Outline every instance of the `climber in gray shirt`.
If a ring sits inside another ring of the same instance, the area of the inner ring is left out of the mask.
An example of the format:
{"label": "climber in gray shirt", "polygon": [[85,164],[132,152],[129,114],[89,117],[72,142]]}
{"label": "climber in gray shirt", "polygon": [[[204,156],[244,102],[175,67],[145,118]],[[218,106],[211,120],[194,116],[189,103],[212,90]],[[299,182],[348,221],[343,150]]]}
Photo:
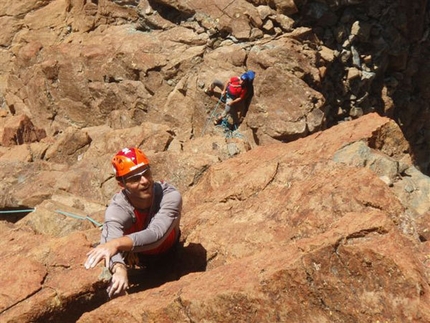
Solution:
{"label": "climber in gray shirt", "polygon": [[[100,245],[90,251],[84,265],[87,269],[95,267],[101,260],[105,260],[106,267],[110,269],[112,277],[108,291],[109,297],[115,296],[126,290],[128,286],[127,266],[135,265],[141,256],[164,255],[175,246],[179,239],[180,233],[179,227],[181,214],[182,200],[181,194],[170,184],[163,182],[153,182],[149,161],[145,154],[137,148],[124,148],[115,155],[112,160],[112,165],[115,172],[115,176],[122,190],[114,195],[106,210]],[[127,259],[123,258],[126,253],[128,255]]]}

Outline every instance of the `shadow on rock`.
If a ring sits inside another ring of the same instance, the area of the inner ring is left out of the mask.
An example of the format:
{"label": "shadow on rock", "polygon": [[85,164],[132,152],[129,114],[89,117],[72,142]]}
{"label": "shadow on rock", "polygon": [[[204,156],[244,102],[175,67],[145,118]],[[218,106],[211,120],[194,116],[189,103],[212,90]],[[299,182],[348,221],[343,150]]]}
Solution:
{"label": "shadow on rock", "polygon": [[134,293],[160,286],[167,282],[177,280],[186,275],[192,272],[205,272],[207,263],[206,258],[206,249],[200,244],[190,243],[185,248],[182,241],[175,251],[170,257],[147,263],[144,268],[134,269],[129,270],[129,281],[130,287],[128,291],[130,293]]}

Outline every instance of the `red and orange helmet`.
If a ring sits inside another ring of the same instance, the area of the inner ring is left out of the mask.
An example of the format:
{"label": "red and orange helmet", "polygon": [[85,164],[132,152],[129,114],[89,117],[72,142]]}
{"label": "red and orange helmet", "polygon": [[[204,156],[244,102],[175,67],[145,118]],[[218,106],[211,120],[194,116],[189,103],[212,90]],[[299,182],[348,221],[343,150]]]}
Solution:
{"label": "red and orange helmet", "polygon": [[147,157],[140,149],[133,147],[129,148],[125,148],[120,151],[113,157],[112,162],[113,169],[116,177],[122,177],[142,166],[149,165],[149,161]]}

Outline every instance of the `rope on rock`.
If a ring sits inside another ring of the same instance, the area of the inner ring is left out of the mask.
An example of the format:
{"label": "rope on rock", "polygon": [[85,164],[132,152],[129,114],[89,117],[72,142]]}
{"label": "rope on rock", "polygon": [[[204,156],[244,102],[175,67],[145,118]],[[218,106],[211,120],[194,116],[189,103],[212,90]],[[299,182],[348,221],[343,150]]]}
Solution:
{"label": "rope on rock", "polygon": [[220,97],[216,105],[207,121],[205,125],[205,126],[202,131],[201,136],[203,136],[208,125],[211,121],[215,115],[217,109],[220,103],[221,101],[222,103],[222,97]]}
{"label": "rope on rock", "polygon": [[29,213],[34,211],[35,209],[35,208],[33,209],[28,209],[12,210],[0,210],[0,214],[17,213]]}
{"label": "rope on rock", "polygon": [[97,226],[100,227],[104,224],[98,222],[87,215],[88,216],[81,216],[71,213],[59,210],[54,211],[56,212],[63,215],[77,219],[82,220],[87,220],[91,222]]}
{"label": "rope on rock", "polygon": [[[234,130],[231,130],[231,129],[227,120],[225,117],[222,121],[217,127],[222,127],[224,132],[225,137],[228,139],[233,138],[237,138],[244,139],[244,135],[240,134],[237,128],[237,125],[234,125]],[[216,115],[216,111],[218,107],[221,102],[224,102],[222,96],[220,96],[220,97],[212,112],[207,121],[202,131],[201,136],[203,136],[209,123],[211,123],[212,119]]]}
{"label": "rope on rock", "polygon": [[225,119],[223,119],[221,123],[222,124],[217,125],[217,127],[221,127],[223,129],[225,137],[228,139],[233,138],[237,138],[244,139],[244,137],[238,130],[237,124],[233,126],[234,129],[232,130],[227,120]]}
{"label": "rope on rock", "polygon": [[[90,217],[88,215],[84,217],[67,212],[59,210],[56,210],[57,213],[67,216],[77,219],[82,220],[87,220],[91,222],[97,226],[100,227],[103,225]],[[0,210],[0,214],[4,214],[21,213],[28,213],[32,212],[36,210],[36,208],[32,208],[30,209],[10,210]]]}
{"label": "rope on rock", "polygon": [[[77,219],[82,220],[87,220],[91,222],[98,227],[100,227],[104,224],[98,222],[87,215],[85,217],[77,215],[67,212],[59,210],[56,210],[57,213],[67,216]],[[21,213],[28,213],[32,212],[36,210],[36,208],[32,208],[30,209],[10,210],[0,210],[0,214],[4,214]]]}

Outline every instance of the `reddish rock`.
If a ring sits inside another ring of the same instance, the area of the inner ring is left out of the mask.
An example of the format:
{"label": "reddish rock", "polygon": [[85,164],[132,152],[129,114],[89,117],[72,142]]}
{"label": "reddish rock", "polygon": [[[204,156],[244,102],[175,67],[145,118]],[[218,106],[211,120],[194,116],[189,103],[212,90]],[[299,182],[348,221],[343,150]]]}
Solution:
{"label": "reddish rock", "polygon": [[5,322],[16,321],[28,322],[52,318],[62,312],[65,307],[72,306],[75,302],[79,303],[81,297],[94,292],[95,286],[102,286],[103,282],[97,279],[98,272],[85,270],[82,264],[85,257],[85,253],[89,250],[90,244],[85,235],[81,233],[72,234],[64,238],[54,239],[41,235],[37,235],[26,228],[0,222],[0,229],[2,233],[0,240],[1,251],[0,256],[4,263],[1,269],[1,280],[3,284],[3,292],[0,298],[0,320]]}
{"label": "reddish rock", "polygon": [[18,115],[10,118],[6,123],[3,130],[2,145],[8,147],[15,145],[21,145],[25,143],[30,143],[38,141],[46,137],[46,133],[43,129],[39,129],[35,127],[28,116],[24,115]]}
{"label": "reddish rock", "polygon": [[[84,270],[82,264],[91,244],[98,242],[99,229],[75,228],[86,231],[65,234],[61,239],[33,234],[28,225],[37,215],[61,206],[45,203],[41,210],[21,220],[18,225],[2,226],[2,260],[15,259],[18,255],[32,261],[34,266],[45,269],[43,282],[27,284],[38,291],[31,296],[17,295],[3,302],[9,309],[1,314],[1,319],[41,320],[46,318],[63,320],[62,312],[80,322],[109,322],[113,318],[132,322],[144,320],[176,322],[211,320],[216,321],[262,321],[289,320],[294,322],[331,321],[351,322],[381,320],[426,322],[430,318],[427,252],[420,239],[424,238],[425,223],[423,217],[415,218],[412,206],[397,197],[398,192],[388,186],[370,166],[349,164],[347,154],[359,154],[345,148],[361,142],[378,157],[401,161],[406,157],[407,146],[393,121],[374,115],[369,115],[293,142],[261,146],[219,163],[206,157],[211,149],[201,143],[195,146],[185,147],[186,151],[201,154],[192,163],[176,151],[150,153],[157,174],[181,183],[184,199],[182,226],[184,245],[179,251],[171,276],[137,276],[129,295],[115,299],[96,309],[104,300],[106,283],[100,276],[102,269]],[[84,197],[80,204],[65,197],[57,197],[71,213],[81,214],[86,210],[97,210]],[[84,152],[83,159],[97,161],[96,146],[108,161],[104,148],[109,146],[96,136],[95,147]],[[101,192],[89,180],[81,180],[74,185],[82,185],[73,194],[80,192]],[[171,168],[162,169],[160,160],[176,160]],[[86,172],[75,167],[72,178]],[[337,157],[340,150],[344,155],[340,162]],[[63,218],[65,224],[77,220]],[[4,280],[15,277],[5,273]],[[13,303],[27,296],[24,302]],[[104,212],[99,204],[99,216]],[[80,310],[73,306],[83,304]],[[53,301],[56,294],[60,302]],[[63,181],[59,187],[67,187]],[[415,231],[418,222],[420,232]],[[181,173],[179,169],[190,169]]]}
{"label": "reddish rock", "polygon": [[[246,0],[66,1],[7,0],[0,3],[1,50],[0,57],[1,146],[0,151],[0,206],[2,210],[36,208],[28,216],[1,214],[0,239],[1,279],[0,322],[145,322],[239,322],[429,322],[429,180],[428,175],[429,74],[426,0],[369,3],[277,0]],[[82,265],[87,251],[99,241],[100,232],[90,221],[57,214],[57,209],[103,221],[103,210],[118,186],[111,172],[110,157],[124,146],[140,146],[153,162],[154,176],[176,185],[184,195],[182,226],[184,247],[180,248],[171,273],[136,276],[128,295],[107,302],[101,267],[85,271]],[[223,110],[217,98],[207,96],[203,90],[215,77],[224,81],[249,69],[256,71],[255,90],[247,115],[235,133],[212,126],[211,113]],[[401,128],[393,121],[374,112],[393,117]]]}

